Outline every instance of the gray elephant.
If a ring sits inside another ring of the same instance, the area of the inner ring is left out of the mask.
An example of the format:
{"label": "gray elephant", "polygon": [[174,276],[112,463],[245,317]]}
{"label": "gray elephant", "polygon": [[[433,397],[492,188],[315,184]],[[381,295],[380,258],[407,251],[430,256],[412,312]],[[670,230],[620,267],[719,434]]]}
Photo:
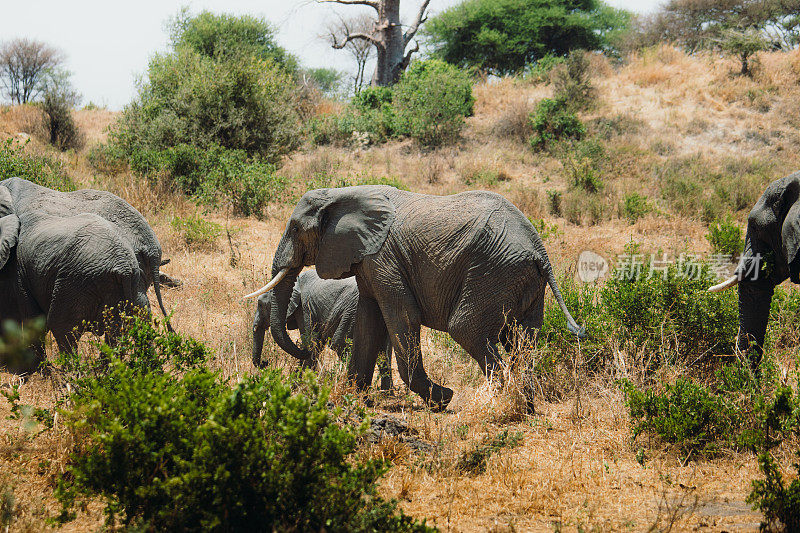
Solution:
{"label": "gray elephant", "polygon": [[[310,357],[302,362],[304,366],[315,368],[320,354],[326,345],[336,352],[340,359],[345,360],[348,344],[352,341],[358,298],[358,289],[354,277],[340,280],[322,280],[313,269],[300,274],[294,286],[287,311],[286,326],[287,330],[300,330],[302,342],[310,353]],[[253,364],[258,367],[264,366],[261,360],[265,331],[270,328],[270,319],[273,301],[273,293],[269,292],[259,296],[253,324]],[[383,350],[383,357],[379,357],[378,364],[382,390],[388,390],[392,388],[391,365],[391,345],[388,341]]]}
{"label": "gray elephant", "polygon": [[154,232],[143,216],[127,202],[115,195],[106,191],[87,189],[70,192],[62,192],[43,187],[22,178],[12,177],[0,182],[0,217],[13,212],[21,218],[29,213],[31,221],[43,216],[68,217],[83,213],[93,213],[113,224],[121,236],[126,240],[133,250],[143,275],[141,279],[142,287],[137,289],[146,293],[152,284],[160,308],[165,317],[168,315],[162,301],[159,269],[162,264],[162,249]]}
{"label": "gray elephant", "polygon": [[299,359],[308,358],[307,350],[294,345],[285,328],[294,283],[303,266],[315,265],[320,278],[333,279],[355,276],[359,291],[353,338],[353,353],[348,366],[348,374],[361,389],[370,385],[377,357],[389,334],[402,380],[434,409],[446,408],[454,391],[431,381],[424,368],[420,348],[420,326],[447,332],[476,360],[487,377],[499,372],[501,360],[496,344],[500,342],[511,350],[513,324],[531,333],[542,325],[545,285],[549,284],[572,332],[584,334],[569,313],[558,288],[545,248],[530,221],[510,202],[496,193],[475,191],[446,196],[416,194],[388,186],[365,186],[312,190],[303,195],[292,214],[274,256],[271,282],[249,296],[256,296],[274,288],[270,327],[278,346]]}
{"label": "gray elephant", "polygon": [[[52,332],[60,351],[74,351],[82,332],[89,330],[98,335],[105,334],[108,342],[113,344],[120,322],[119,312],[128,303],[149,311],[149,304],[144,287],[143,276],[133,249],[113,224],[95,214],[81,214],[70,217],[54,217],[10,214],[0,218],[0,317],[22,323],[39,316],[45,316],[47,330]],[[43,342],[34,345],[36,359],[17,363],[11,370],[18,373],[34,371],[45,358]]]}
{"label": "gray elephant", "polygon": [[749,213],[744,251],[733,276],[721,283],[708,289],[713,293],[738,285],[739,301],[739,329],[736,349],[747,351],[753,347],[750,353],[752,366],[757,370],[760,363],[770,310],[770,306],[775,286],[788,278],[794,283],[800,283],[800,213],[800,171],[771,183]]}

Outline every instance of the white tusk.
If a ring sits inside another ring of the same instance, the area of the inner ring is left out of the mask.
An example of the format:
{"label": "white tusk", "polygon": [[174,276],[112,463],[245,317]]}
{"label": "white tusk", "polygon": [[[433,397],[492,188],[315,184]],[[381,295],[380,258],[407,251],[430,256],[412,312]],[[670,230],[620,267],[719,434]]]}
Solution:
{"label": "white tusk", "polygon": [[735,275],[721,283],[708,288],[707,291],[710,292],[720,292],[733,286],[739,283],[739,279],[737,275]]}
{"label": "white tusk", "polygon": [[271,290],[284,278],[287,273],[288,269],[284,268],[266,285],[260,289],[247,295],[243,297],[245,299],[258,296],[267,292]]}

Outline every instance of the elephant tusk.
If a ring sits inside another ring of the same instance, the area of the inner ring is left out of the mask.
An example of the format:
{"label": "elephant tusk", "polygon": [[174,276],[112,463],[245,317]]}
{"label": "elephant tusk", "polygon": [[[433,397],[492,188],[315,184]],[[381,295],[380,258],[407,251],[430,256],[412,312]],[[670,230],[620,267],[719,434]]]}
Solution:
{"label": "elephant tusk", "polygon": [[707,289],[708,292],[720,292],[733,286],[739,283],[739,279],[737,275],[733,275],[733,276],[719,284],[712,286]]}
{"label": "elephant tusk", "polygon": [[284,278],[288,271],[288,268],[284,268],[267,284],[262,288],[243,297],[245,299],[258,296],[267,292],[271,290]]}

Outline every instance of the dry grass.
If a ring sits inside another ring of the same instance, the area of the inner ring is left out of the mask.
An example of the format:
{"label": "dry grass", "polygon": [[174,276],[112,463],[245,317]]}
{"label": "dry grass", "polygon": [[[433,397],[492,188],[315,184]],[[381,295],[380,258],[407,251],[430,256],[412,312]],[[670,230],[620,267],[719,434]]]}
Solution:
{"label": "dry grass", "polygon": [[[540,99],[551,95],[551,87],[503,79],[477,85],[475,110],[460,145],[424,152],[408,140],[359,150],[342,147],[307,148],[288,159],[280,172],[306,181],[319,177],[383,176],[397,178],[414,191],[441,194],[486,187],[510,198],[526,215],[558,228],[545,242],[557,271],[571,268],[581,251],[589,249],[613,259],[630,240],[645,241],[651,250],[707,252],[706,227],[697,217],[676,214],[662,195],[655,167],[698,152],[709,169],[725,169],[726,161],[759,158],[773,163],[771,179],[798,164],[800,54],[763,53],[754,79],[732,76],[733,61],[706,56],[690,57],[667,46],[635,56],[617,71],[600,58],[593,58],[592,69],[599,96],[598,106],[581,117],[604,144],[607,157],[601,177],[616,193],[605,201],[608,212],[594,226],[573,224],[547,212],[547,190],[569,191],[569,179],[560,160],[549,153],[533,153],[523,141],[526,114]],[[396,463],[380,484],[385,496],[398,498],[404,510],[449,531],[615,531],[674,530],[728,531],[754,530],[760,518],[743,503],[758,470],[754,456],[739,453],[683,465],[670,451],[649,450],[644,467],[636,461],[637,447],[631,443],[624,401],[608,376],[560,375],[557,395],[546,388],[554,383],[539,383],[536,416],[522,415],[519,390],[509,378],[504,386],[490,386],[472,360],[444,334],[424,330],[421,342],[429,375],[456,390],[450,410],[436,415],[422,408],[419,399],[398,385],[392,394],[376,396],[377,410],[404,418],[436,451],[416,454],[403,443],[390,440],[365,448],[364,453],[390,458]],[[161,185],[153,187],[128,173],[100,177],[87,165],[84,152],[60,155],[81,185],[108,189],[129,201],[150,220],[171,262],[163,270],[184,282],[180,289],[163,291],[175,329],[205,341],[216,353],[213,365],[229,377],[254,371],[250,359],[253,302],[242,303],[239,297],[264,281],[291,205],[271,205],[264,221],[229,217],[223,211],[202,214],[227,230],[211,246],[190,248],[169,221],[199,213],[196,205]],[[0,399],[0,492],[10,485],[16,498],[15,529],[35,531],[58,510],[52,492],[54,475],[63,468],[69,436],[59,429],[31,438],[17,421],[8,420],[9,405]],[[486,472],[473,475],[455,468],[462,454],[504,430],[523,434],[520,446],[503,448],[488,458]],[[617,196],[631,191],[647,196],[657,210],[632,224],[617,214]],[[91,144],[102,141],[114,113],[95,110],[78,112],[75,118]],[[23,403],[52,407],[56,394],[48,378],[36,375],[21,386]],[[0,135],[26,132],[33,114],[29,108],[0,109]],[[335,398],[349,391],[334,353],[326,353],[321,371],[334,385]],[[65,530],[98,529],[103,521],[100,506],[89,506]],[[297,365],[269,341],[264,354],[274,366],[289,369]],[[648,355],[618,352],[618,366],[635,376],[637,364]],[[465,179],[487,170],[498,178],[488,181]],[[0,386],[7,390],[17,378],[0,372]],[[48,150],[35,140],[27,149]]]}

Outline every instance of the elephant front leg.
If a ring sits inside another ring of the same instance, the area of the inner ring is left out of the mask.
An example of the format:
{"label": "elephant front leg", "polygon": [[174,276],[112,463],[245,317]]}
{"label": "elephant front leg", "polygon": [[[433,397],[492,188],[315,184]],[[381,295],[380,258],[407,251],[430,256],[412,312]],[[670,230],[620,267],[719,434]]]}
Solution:
{"label": "elephant front leg", "polygon": [[386,346],[388,335],[379,306],[376,301],[364,296],[359,296],[355,319],[352,346],[352,351],[348,364],[348,377],[355,382],[359,390],[365,390],[371,385],[378,356],[380,352]]}

